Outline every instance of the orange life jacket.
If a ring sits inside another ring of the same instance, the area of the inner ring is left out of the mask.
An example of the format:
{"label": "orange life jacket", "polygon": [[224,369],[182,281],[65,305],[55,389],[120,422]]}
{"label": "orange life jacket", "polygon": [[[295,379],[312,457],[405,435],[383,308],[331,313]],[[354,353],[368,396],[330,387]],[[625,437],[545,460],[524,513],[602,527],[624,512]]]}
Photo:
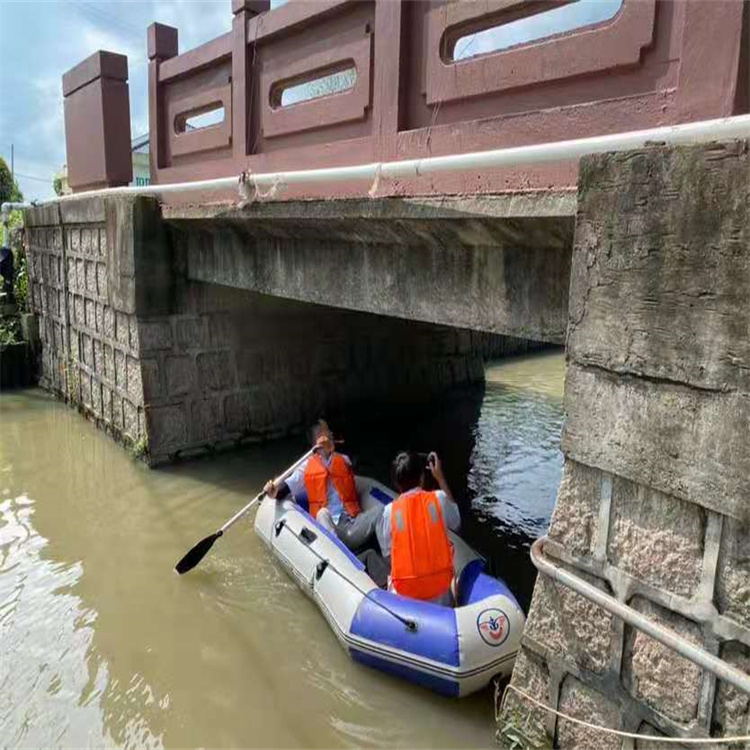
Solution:
{"label": "orange life jacket", "polygon": [[320,510],[328,505],[327,496],[327,484],[329,477],[343,504],[345,510],[352,518],[360,513],[360,505],[354,475],[350,466],[340,454],[334,453],[331,458],[330,467],[316,454],[309,459],[305,472],[304,481],[308,498],[310,515],[315,518]]}
{"label": "orange life jacket", "polygon": [[453,554],[439,500],[435,492],[419,490],[399,496],[392,504],[391,517],[391,585],[396,592],[407,597],[423,600],[430,600],[443,594],[449,590],[453,576]]}

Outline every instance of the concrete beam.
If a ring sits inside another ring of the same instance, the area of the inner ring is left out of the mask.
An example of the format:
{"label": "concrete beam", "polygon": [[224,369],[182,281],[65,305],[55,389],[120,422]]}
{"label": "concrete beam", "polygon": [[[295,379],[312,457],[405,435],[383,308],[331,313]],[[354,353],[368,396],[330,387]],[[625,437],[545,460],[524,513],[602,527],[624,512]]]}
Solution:
{"label": "concrete beam", "polygon": [[186,249],[188,279],[219,284],[279,297],[401,318],[557,343],[564,342],[567,319],[568,290],[576,195],[564,192],[460,198],[310,202],[258,203],[242,208],[220,206],[164,207],[164,218],[175,230],[177,245]]}

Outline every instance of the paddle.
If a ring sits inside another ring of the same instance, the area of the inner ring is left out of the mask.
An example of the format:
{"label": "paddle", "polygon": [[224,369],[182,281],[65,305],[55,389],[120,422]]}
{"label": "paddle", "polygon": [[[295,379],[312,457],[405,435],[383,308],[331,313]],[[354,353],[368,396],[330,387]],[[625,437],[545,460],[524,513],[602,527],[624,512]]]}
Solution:
{"label": "paddle", "polygon": [[[249,503],[240,510],[222,526],[219,530],[203,539],[191,548],[175,566],[176,572],[181,575],[193,569],[204,557],[219,538],[254,505],[265,495],[263,490]],[[274,480],[274,484],[278,484],[290,475],[305,461],[313,454],[313,448]]]}

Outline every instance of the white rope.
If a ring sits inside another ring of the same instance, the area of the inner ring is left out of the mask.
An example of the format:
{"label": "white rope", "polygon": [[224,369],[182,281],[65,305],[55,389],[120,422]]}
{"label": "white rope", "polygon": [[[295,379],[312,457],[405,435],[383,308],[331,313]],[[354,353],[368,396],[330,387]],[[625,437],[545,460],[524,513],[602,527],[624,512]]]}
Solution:
{"label": "white rope", "polygon": [[654,741],[664,743],[672,743],[685,745],[690,744],[705,746],[710,745],[729,744],[739,742],[750,742],[750,736],[735,736],[716,738],[711,737],[701,738],[686,738],[648,735],[626,732],[598,725],[578,719],[557,710],[536,699],[522,690],[508,683],[504,690],[498,714],[504,710],[509,689],[544,710],[573,723],[587,728],[626,738],[637,739],[643,741]]}

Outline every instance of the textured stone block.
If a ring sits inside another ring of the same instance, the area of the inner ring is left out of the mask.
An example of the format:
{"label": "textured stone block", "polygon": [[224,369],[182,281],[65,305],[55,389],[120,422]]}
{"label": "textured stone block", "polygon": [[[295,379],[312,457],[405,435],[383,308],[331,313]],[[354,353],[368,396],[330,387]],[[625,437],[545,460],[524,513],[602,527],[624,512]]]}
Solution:
{"label": "textured stone block", "polygon": [[76,283],[77,291],[84,292],[86,288],[85,273],[85,265],[83,259],[78,259],[76,262],[76,269],[77,281]]}
{"label": "textured stone block", "polygon": [[649,487],[734,517],[742,517],[747,511],[745,498],[750,497],[750,440],[743,440],[750,422],[750,398],[738,392],[713,392],[687,388],[680,385],[613,375],[602,371],[568,364],[565,391],[566,418],[561,445],[567,457],[588,465],[601,468],[633,481],[641,481],[647,476]]}
{"label": "textured stone block", "polygon": [[144,403],[149,403],[161,399],[162,395],[162,388],[158,361],[153,359],[140,359],[143,391],[143,397]]}
{"label": "textured stone block", "polygon": [[172,332],[170,323],[163,321],[158,321],[154,322],[139,322],[139,335],[142,352],[172,348]]}
{"label": "textured stone block", "polygon": [[184,448],[187,444],[189,433],[189,419],[182,404],[169,406],[151,407],[146,410],[146,419],[148,428],[150,451],[155,455]]}
{"label": "textured stone block", "polygon": [[97,338],[92,338],[92,368],[98,373],[102,373],[104,369],[103,355],[102,342]]}
{"label": "textured stone block", "polygon": [[79,370],[79,378],[81,393],[81,401],[86,407],[91,408],[92,406],[91,379],[89,375],[83,370]]}
{"label": "textured stone block", "polygon": [[80,252],[80,228],[74,227],[69,230],[68,239],[68,246],[69,250],[76,253]]}
{"label": "textured stone block", "polygon": [[85,326],[84,298],[80,296],[74,296],[74,323],[81,326]]}
{"label": "textured stone block", "polygon": [[115,379],[114,352],[112,347],[108,344],[104,344],[103,349],[103,356],[104,366],[103,373],[106,379],[107,379],[112,383],[114,383]]}
{"label": "textured stone block", "polygon": [[98,379],[92,378],[91,384],[92,398],[92,409],[96,417],[101,418],[102,416],[102,403],[101,384]]}
{"label": "textured stone block", "polygon": [[138,429],[138,408],[127,399],[123,399],[123,409],[124,431],[127,436],[134,440],[137,440],[139,436]]}
{"label": "textured stone block", "polygon": [[191,427],[192,439],[197,442],[212,442],[221,436],[224,430],[222,404],[218,397],[199,399],[191,403]]}
{"label": "textured stone block", "polygon": [[115,339],[115,314],[111,307],[106,306],[103,311],[103,333],[105,337],[111,340]]}
{"label": "textured stone block", "polygon": [[99,231],[99,252],[100,256],[105,257],[107,256],[107,233],[105,227],[100,227],[98,231]]}
{"label": "textured stone block", "polygon": [[[613,617],[598,606],[567,588],[552,581],[541,574],[537,580],[525,630],[525,635],[581,667],[597,673],[604,673],[609,664],[613,631]],[[578,575],[605,592],[611,594],[607,584],[580,571],[573,571]]]}
{"label": "textured stone block", "polygon": [[102,403],[101,410],[101,416],[104,421],[108,423],[112,423],[112,391],[105,385],[101,385],[101,392]]}
{"label": "textured stone block", "polygon": [[85,326],[93,331],[96,330],[96,313],[95,302],[91,299],[85,299]]}
{"label": "textured stone block", "polygon": [[178,356],[166,356],[165,361],[166,386],[168,398],[187,394],[195,390],[196,384],[196,370],[195,363],[192,357],[188,355],[182,355]]}
{"label": "textured stone block", "polygon": [[175,320],[175,331],[176,347],[183,350],[201,348],[207,345],[207,341],[205,329],[205,319],[198,317]]}
{"label": "textured stone block", "polygon": [[81,336],[82,352],[82,361],[90,367],[94,367],[93,352],[93,345],[92,338],[84,332]]}
{"label": "textured stone block", "polygon": [[703,557],[706,520],[706,511],[697,506],[615,476],[613,487],[608,553],[608,559],[615,566],[661,589],[688,597],[692,595],[700,580]]}
{"label": "textured stone block", "polygon": [[124,427],[123,406],[123,399],[115,393],[112,393],[112,422],[115,428],[122,431]]}
{"label": "textured stone block", "polygon": [[127,382],[127,390],[131,401],[135,404],[141,404],[143,401],[143,391],[140,362],[136,359],[130,356],[126,356]]}
{"label": "textured stone block", "polygon": [[230,352],[226,351],[219,352],[201,352],[196,357],[199,389],[204,392],[210,390],[223,390],[231,386],[234,381]]}
{"label": "textured stone block", "polygon": [[[499,717],[498,728],[502,729],[505,722],[517,720],[518,715],[523,717],[526,735],[530,742],[530,747],[545,747],[548,743],[546,726],[547,714],[516,693],[512,691],[508,692],[504,710]],[[512,684],[542,703],[549,705],[549,672],[544,662],[527,649],[522,647],[518,654],[513,671]]]}
{"label": "textured stone block", "polygon": [[717,571],[716,590],[716,605],[721,613],[733,619],[745,627],[750,628],[750,528],[747,520],[737,521],[725,517]]}
{"label": "textured stone block", "polygon": [[[620,710],[616,702],[569,675],[564,678],[561,688],[558,709],[562,712],[595,725],[616,729],[620,728]],[[595,748],[599,750],[620,750],[621,742],[620,737],[571,723],[560,717],[557,728],[557,747],[562,749],[579,750],[583,748]]]}
{"label": "textured stone block", "polygon": [[85,274],[86,290],[88,294],[95,296],[97,295],[97,275],[96,264],[92,261],[87,260],[85,263]]}
{"label": "textured stone block", "polygon": [[569,552],[582,556],[589,556],[593,553],[601,500],[603,475],[600,470],[591,468],[566,458],[563,468],[563,474],[549,530],[549,537],[563,545]]}
{"label": "textured stone block", "polygon": [[113,350],[114,356],[114,381],[116,385],[120,390],[125,391],[127,390],[127,372],[125,360],[126,356],[124,352],[116,348]]}
{"label": "textured stone block", "polygon": [[104,335],[104,306],[101,302],[97,302],[95,311],[96,325],[96,330],[100,335]]}
{"label": "textured stone block", "polygon": [[[642,632],[626,626],[622,675],[625,686],[635,698],[642,700],[656,710],[677,722],[687,724],[696,718],[702,677],[700,668]],[[697,624],[639,597],[635,597],[629,604],[654,621],[673,630],[690,642],[703,646],[700,628]]]}
{"label": "textured stone block", "polygon": [[129,322],[127,314],[117,311],[115,312],[116,319],[116,339],[124,348],[129,348]]}
{"label": "textured stone block", "polygon": [[96,266],[96,290],[99,296],[106,299],[108,293],[107,278],[107,266],[103,263],[98,263]]}
{"label": "textured stone block", "polygon": [[140,342],[138,332],[138,323],[135,314],[128,317],[129,333],[129,345],[132,352],[136,354],[140,353]]}
{"label": "textured stone block", "polygon": [[[747,736],[750,725],[750,696],[742,692],[722,681],[718,681],[713,716],[714,736]],[[729,642],[722,647],[720,655],[722,659],[750,675],[750,648],[739,643]]]}

